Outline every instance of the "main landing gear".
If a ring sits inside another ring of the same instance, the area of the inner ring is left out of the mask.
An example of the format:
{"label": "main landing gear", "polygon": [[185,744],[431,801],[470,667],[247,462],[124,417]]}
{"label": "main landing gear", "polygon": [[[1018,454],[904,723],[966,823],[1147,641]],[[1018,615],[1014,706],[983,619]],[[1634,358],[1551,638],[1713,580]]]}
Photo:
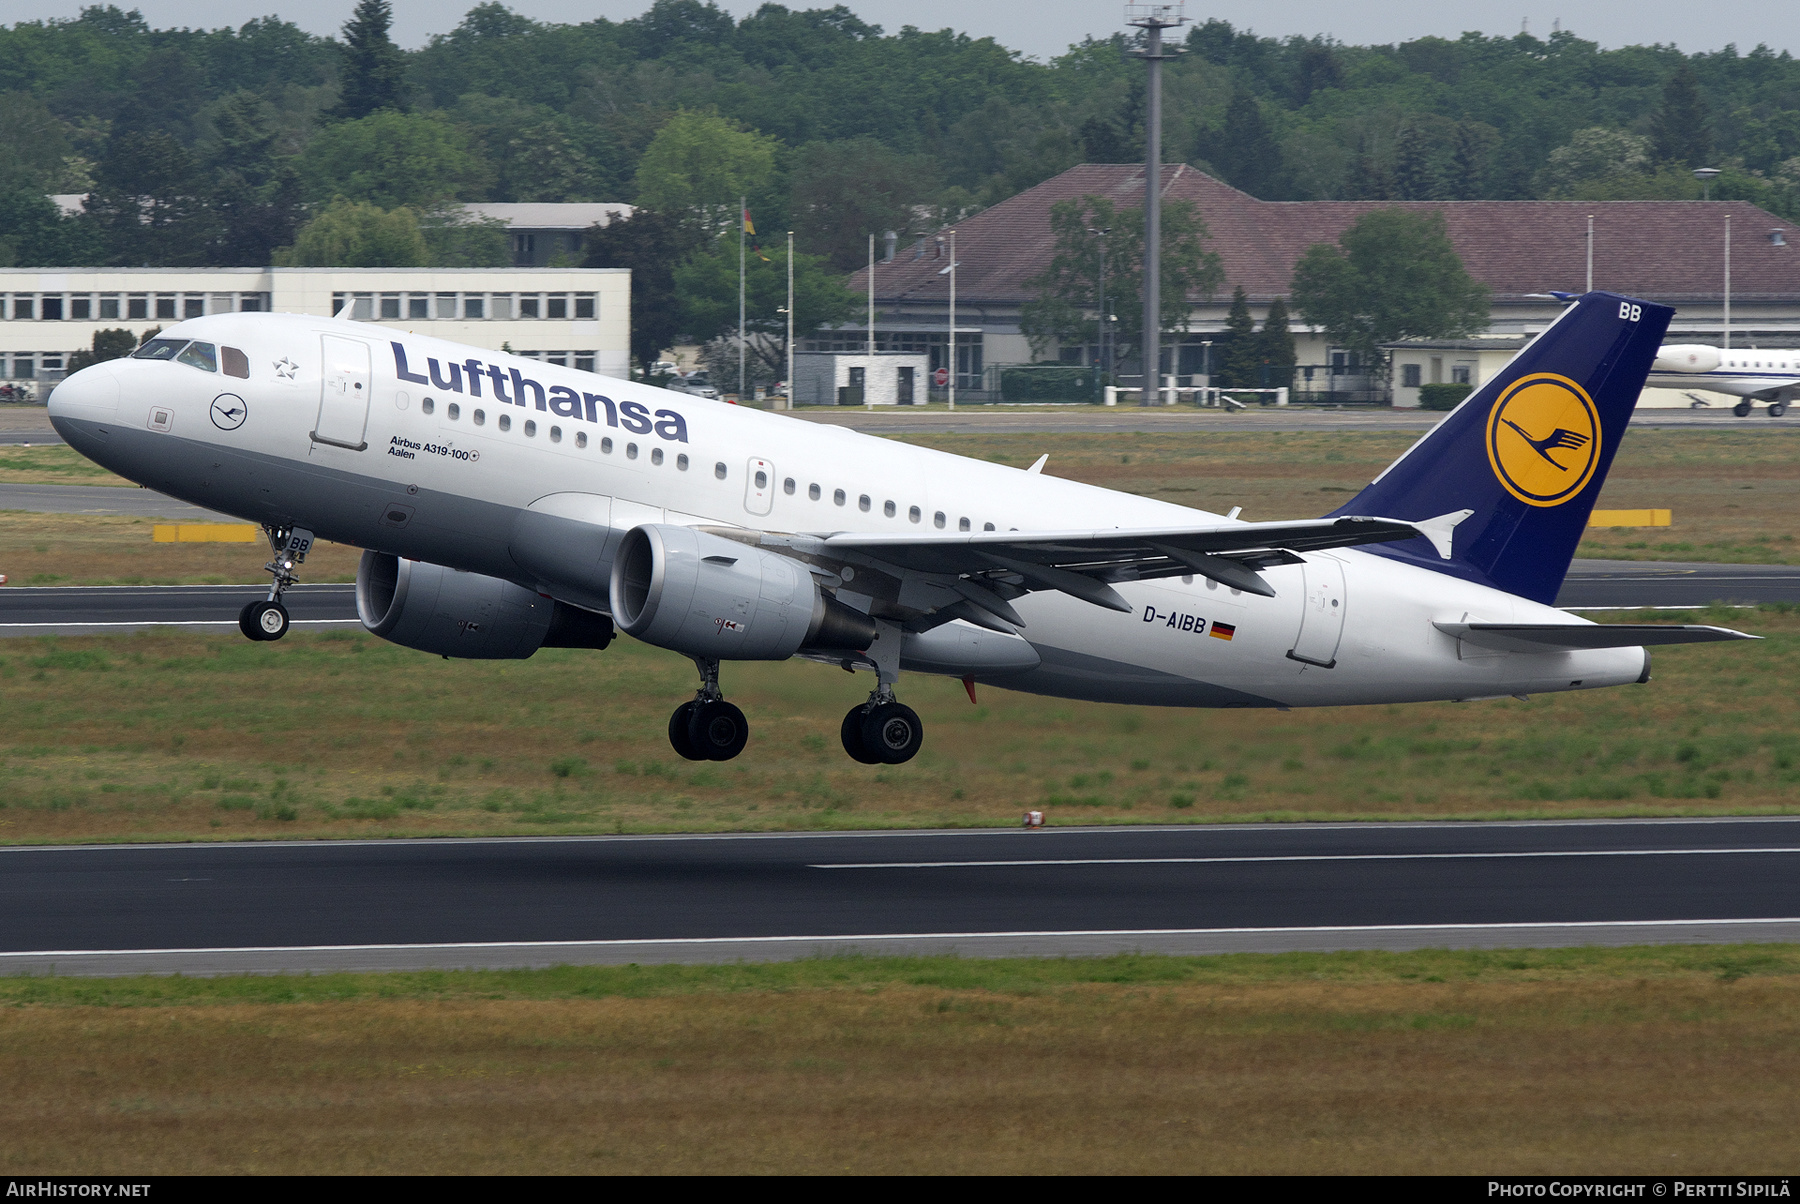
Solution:
{"label": "main landing gear", "polygon": [[909,760],[918,752],[923,740],[922,723],[915,711],[894,699],[891,688],[885,686],[872,693],[868,702],[853,708],[845,715],[840,732],[843,748],[853,759],[865,764],[898,764]]}
{"label": "main landing gear", "polygon": [[240,611],[239,626],[246,638],[256,641],[280,640],[288,632],[290,625],[289,613],[281,601],[281,594],[298,580],[293,570],[304,561],[314,539],[313,532],[301,528],[265,525],[264,530],[269,540],[274,558],[264,567],[273,577],[267,598],[250,602]]}
{"label": "main landing gear", "polygon": [[748,734],[747,720],[740,709],[722,698],[718,683],[719,662],[715,660],[695,660],[703,679],[695,699],[676,708],[669,722],[669,740],[675,751],[688,760],[726,761],[736,757],[746,745]]}
{"label": "main landing gear", "polygon": [[893,688],[899,674],[899,655],[903,632],[897,625],[877,619],[877,637],[865,654],[876,665],[878,684],[866,703],[852,708],[845,716],[839,733],[846,754],[863,764],[900,764],[912,759],[923,744],[923,726],[916,712],[895,700]]}

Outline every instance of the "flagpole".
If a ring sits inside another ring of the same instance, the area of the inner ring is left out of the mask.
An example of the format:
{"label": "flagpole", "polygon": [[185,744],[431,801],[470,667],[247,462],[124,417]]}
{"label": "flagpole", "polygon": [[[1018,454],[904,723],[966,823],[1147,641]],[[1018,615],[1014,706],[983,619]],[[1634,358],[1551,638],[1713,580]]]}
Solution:
{"label": "flagpole", "polygon": [[955,395],[957,371],[956,306],[957,259],[956,254],[956,232],[953,226],[950,231],[949,310],[948,346],[949,352],[948,409],[953,411],[955,407]]}
{"label": "flagpole", "polygon": [[874,319],[875,315],[875,264],[874,237],[872,233],[868,237],[868,290],[867,355],[872,357],[875,353]]}
{"label": "flagpole", "polygon": [[793,392],[795,388],[794,377],[794,295],[793,272],[793,232],[789,230],[787,240],[787,282],[788,290],[786,315],[787,319],[787,394],[784,408],[792,410],[794,406]]}
{"label": "flagpole", "polygon": [[748,224],[747,197],[740,197],[740,220],[739,224],[740,246],[740,276],[738,337],[739,387],[737,393],[740,402],[744,399],[746,374],[745,357],[745,248],[746,232],[745,228]]}

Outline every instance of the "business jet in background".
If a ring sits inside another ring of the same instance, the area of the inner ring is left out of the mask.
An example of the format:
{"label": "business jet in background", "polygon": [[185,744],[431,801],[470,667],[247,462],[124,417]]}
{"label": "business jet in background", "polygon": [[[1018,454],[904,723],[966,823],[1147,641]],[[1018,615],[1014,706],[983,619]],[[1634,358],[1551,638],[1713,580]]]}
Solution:
{"label": "business jet in background", "polygon": [[1756,402],[1765,402],[1769,417],[1783,417],[1789,404],[1800,398],[1800,350],[1723,349],[1705,345],[1674,344],[1661,347],[1647,378],[1647,387],[1674,389],[1699,389],[1722,393],[1740,398],[1732,411],[1739,417],[1749,416]]}
{"label": "business jet in background", "polygon": [[1613,294],[1589,293],[1341,510],[1311,521],[1250,522],[913,446],[357,322],[296,315],[218,315],[172,325],[128,358],[83,369],[58,385],[48,404],[56,430],[87,457],[147,487],[263,525],[275,551],[268,594],[246,605],[240,623],[250,639],[280,639],[289,625],[281,597],[315,537],[363,547],[355,595],[367,630],[407,647],[448,657],[527,658],[541,647],[606,648],[616,629],[694,660],[701,686],[670,719],[671,745],[689,759],[729,759],[744,749],[749,725],[721,693],[721,662],[799,658],[875,673],[875,689],[843,718],[842,745],[857,761],[899,763],[918,752],[924,729],[894,691],[903,670],[1061,697],[1144,705],[1278,708],[1514,696],[1647,682],[1650,645],[1750,638],[1715,626],[1595,625],[1552,606],[1673,310]]}

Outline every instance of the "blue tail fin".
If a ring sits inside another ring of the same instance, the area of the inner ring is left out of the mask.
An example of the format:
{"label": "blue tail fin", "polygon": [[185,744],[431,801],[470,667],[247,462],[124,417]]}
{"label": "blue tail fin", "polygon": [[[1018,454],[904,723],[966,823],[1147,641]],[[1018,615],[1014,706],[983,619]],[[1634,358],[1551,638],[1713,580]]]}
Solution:
{"label": "blue tail fin", "polygon": [[1578,299],[1542,334],[1351,501],[1332,515],[1380,516],[1418,522],[1442,518],[1437,534],[1466,511],[1445,538],[1368,546],[1366,551],[1488,585],[1547,604],[1555,600],[1674,310],[1611,293],[1593,292]]}

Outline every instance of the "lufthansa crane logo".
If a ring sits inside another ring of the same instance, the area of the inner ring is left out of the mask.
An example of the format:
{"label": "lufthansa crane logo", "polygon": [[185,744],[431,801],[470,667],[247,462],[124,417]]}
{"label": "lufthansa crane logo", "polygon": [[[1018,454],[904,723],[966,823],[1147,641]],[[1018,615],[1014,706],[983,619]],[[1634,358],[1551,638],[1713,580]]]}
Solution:
{"label": "lufthansa crane logo", "polygon": [[1556,507],[1578,494],[1592,479],[1600,454],[1600,424],[1594,403],[1581,387],[1566,377],[1547,373],[1530,375],[1512,384],[1490,410],[1486,436],[1487,456],[1497,477],[1510,494],[1531,506]]}

